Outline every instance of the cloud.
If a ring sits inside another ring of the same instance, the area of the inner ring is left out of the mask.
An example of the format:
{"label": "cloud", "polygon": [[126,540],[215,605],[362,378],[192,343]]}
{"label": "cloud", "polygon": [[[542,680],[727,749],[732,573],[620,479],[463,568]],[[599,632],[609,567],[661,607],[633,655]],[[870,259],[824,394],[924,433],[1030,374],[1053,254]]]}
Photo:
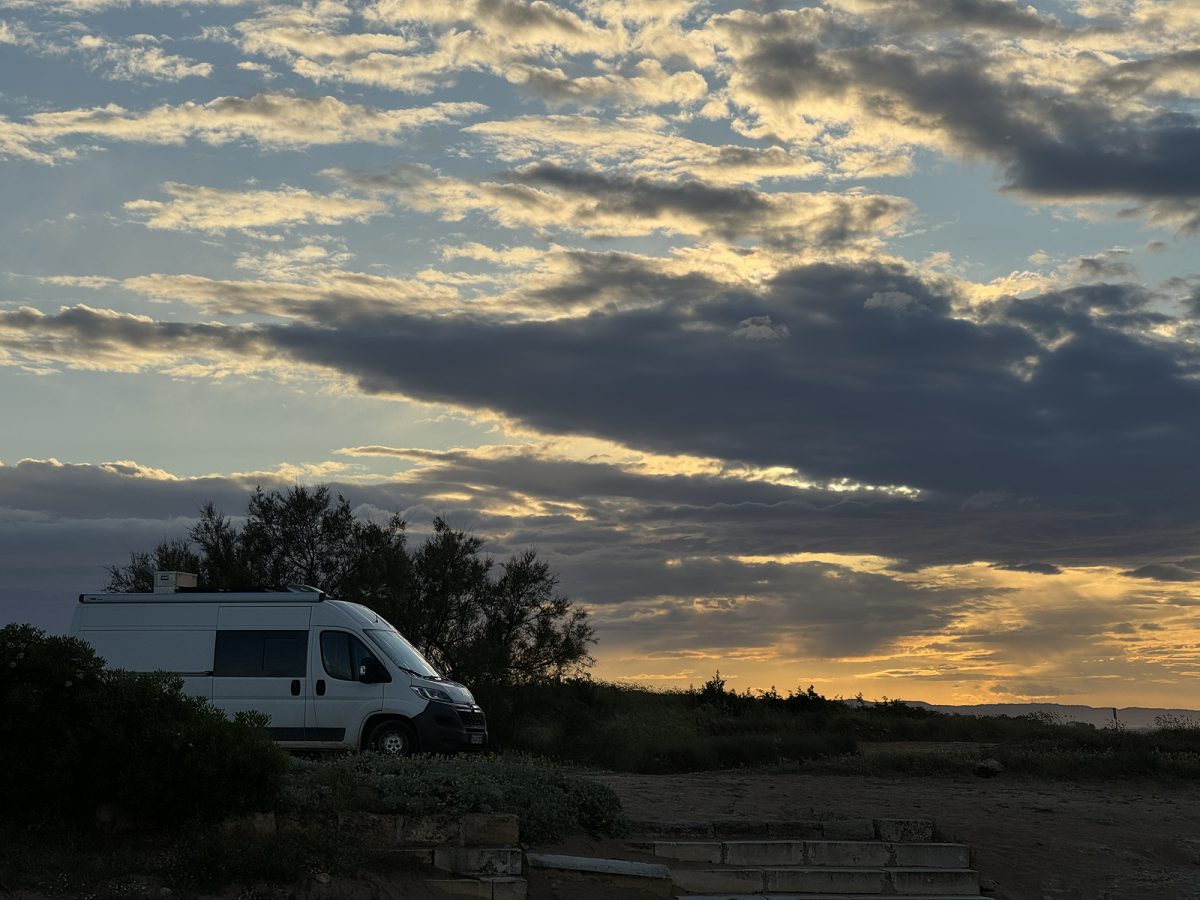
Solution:
{"label": "cloud", "polygon": [[1022,6],[1012,0],[830,0],[826,6],[854,15],[873,28],[893,28],[920,33],[945,32],[956,34],[964,32],[992,32],[1006,37],[1019,36],[1059,36],[1064,30],[1056,18],[1041,14],[1031,6]]}
{"label": "cloud", "polygon": [[482,112],[487,108],[475,102],[436,103],[427,107],[384,110],[344,102],[332,97],[305,98],[279,93],[262,93],[249,98],[219,97],[205,103],[187,102],[177,105],[163,105],[138,113],[113,104],[102,107],[35,113],[20,121],[0,117],[0,154],[49,163],[78,156],[78,149],[64,145],[68,139],[79,138],[179,145],[191,139],[214,145],[247,141],[271,148],[291,148],[359,142],[390,144],[414,129],[447,123]]}
{"label": "cloud", "polygon": [[669,121],[654,115],[629,115],[608,119],[585,115],[546,115],[491,120],[464,127],[463,132],[482,141],[502,160],[516,163],[556,159],[557,163],[584,166],[614,166],[658,178],[697,178],[713,184],[744,184],[766,179],[811,177],[825,172],[827,166],[805,153],[793,152],[778,142],[747,144],[711,144],[684,137]]}
{"label": "cloud", "polygon": [[234,229],[241,230],[291,226],[305,224],[329,225],[347,221],[365,221],[386,211],[386,206],[379,201],[352,197],[341,194],[317,194],[298,188],[285,188],[274,191],[264,190],[240,191],[187,185],[168,182],[161,189],[172,198],[168,201],[138,200],[125,202],[125,209],[141,217],[148,228],[216,232]]}
{"label": "cloud", "polygon": [[28,306],[0,312],[0,363],[23,366],[38,372],[65,368],[100,371],[135,372],[157,367],[168,370],[199,358],[210,362],[223,357],[227,369],[258,369],[269,363],[272,351],[264,345],[252,350],[258,339],[253,326],[233,327],[216,324],[159,323],[148,317],[89,307],[80,303],[51,316]]}
{"label": "cloud", "polygon": [[344,31],[349,14],[344,6],[331,4],[290,8],[269,7],[260,16],[239,23],[242,50],[288,61],[296,75],[318,82],[337,81],[422,94],[450,83],[463,71],[485,71],[502,76],[511,64],[524,65],[533,58],[596,53],[608,57],[619,51],[624,43],[619,30],[608,29],[570,10],[550,3],[509,0],[480,0],[452,6],[430,2],[379,0],[363,5],[361,13],[371,32],[355,33]]}
{"label": "cloud", "polygon": [[[4,6],[14,9],[49,9],[58,14],[84,16],[102,12],[107,10],[127,8],[133,6],[133,0],[4,0]],[[254,0],[140,0],[146,6],[173,7],[193,6],[234,7],[250,4]]]}
{"label": "cloud", "polygon": [[770,341],[786,339],[790,334],[788,327],[781,323],[777,324],[772,322],[770,316],[754,316],[741,321],[736,328],[731,332],[730,336],[735,339],[754,341]]}
{"label": "cloud", "polygon": [[210,77],[214,67],[208,62],[199,63],[181,56],[165,53],[160,47],[146,44],[154,40],[148,36],[137,36],[144,39],[137,43],[119,43],[98,35],[87,34],[77,39],[76,46],[90,54],[96,59],[96,65],[103,68],[106,78],[117,80],[135,80],[141,78],[168,81],[176,81],[189,77]]}
{"label": "cloud", "polygon": [[[959,157],[991,159],[1003,168],[1008,188],[1033,197],[1061,200],[1194,197],[1200,190],[1200,177],[1188,162],[1200,147],[1200,125],[1189,105],[1199,87],[1178,77],[1191,63],[1166,48],[1162,70],[1173,73],[1170,92],[1154,79],[1152,61],[1165,52],[1163,47],[1150,48],[1148,60],[1123,60],[1119,41],[1111,54],[1096,53],[1082,32],[1067,32],[1053,21],[1009,3],[966,2],[956,4],[926,1],[882,5],[869,0],[838,0],[841,7],[891,18],[900,32],[874,31],[873,17],[844,21],[819,7],[763,15],[743,10],[712,20],[735,66],[729,80],[730,99],[748,114],[744,133],[793,142],[829,154],[835,168],[864,155],[881,161],[925,147]],[[954,24],[955,18],[1006,34],[1052,32],[1064,44],[1021,43],[1019,53],[1005,41],[968,46],[948,40],[932,52],[923,34],[935,22]],[[1136,65],[1146,82],[1119,73],[1125,64]]]}
{"label": "cloud", "polygon": [[1188,582],[1200,580],[1200,571],[1174,563],[1151,563],[1125,573],[1130,577],[1147,579],[1166,582]]}
{"label": "cloud", "polygon": [[1072,261],[1072,270],[1070,274],[1073,281],[1094,281],[1112,279],[1129,279],[1136,276],[1136,267],[1126,258],[1130,255],[1128,250],[1121,248],[1115,248],[1093,256],[1079,257]]}
{"label": "cloud", "polygon": [[[389,277],[320,267],[315,269],[302,269],[303,281],[287,280],[288,271],[278,272],[285,277],[274,280],[225,280],[189,275],[150,274],[123,280],[122,287],[156,299],[184,302],[210,315],[229,316],[274,316],[288,319],[299,318],[322,326],[359,321],[400,311],[431,316],[448,313],[457,305],[458,295],[453,289],[435,286],[421,280]],[[296,270],[296,264],[304,260],[290,257],[258,258],[269,271]],[[257,261],[245,256],[247,266],[254,267]]]}
{"label": "cloud", "polygon": [[709,87],[703,75],[694,71],[668,73],[657,59],[645,59],[636,64],[633,76],[610,71],[598,76],[570,76],[561,69],[527,65],[512,66],[505,74],[510,82],[536,91],[553,104],[573,103],[583,106],[593,106],[606,102],[629,108],[666,105],[687,106],[701,102],[708,97]]}
{"label": "cloud", "polygon": [[6,44],[12,46],[31,46],[36,42],[33,33],[22,22],[11,22],[7,20],[0,20],[0,44]]}
{"label": "cloud", "polygon": [[[940,559],[966,552],[1006,564],[1106,559],[1109,553],[1166,561],[1185,557],[1197,534],[1189,514],[1195,499],[1187,475],[1200,445],[1200,431],[1177,413],[1196,404],[1196,355],[1190,344],[1147,334],[1170,320],[1148,309],[1152,296],[1131,286],[1096,285],[989,304],[976,319],[964,317],[950,288],[896,264],[815,263],[784,272],[758,292],[732,291],[709,280],[668,275],[618,257],[621,267],[579,268],[559,290],[617,297],[648,293],[658,302],[600,307],[580,318],[528,319],[446,312],[444,303],[422,303],[418,287],[351,274],[308,285],[163,276],[125,286],[231,313],[267,312],[298,317],[292,323],[246,327],[165,323],[78,307],[52,316],[26,310],[0,314],[0,345],[14,362],[125,369],[174,365],[193,355],[239,369],[299,364],[353,380],[363,392],[496,412],[542,433],[592,435],[647,450],[785,467],[813,482],[909,487],[939,500],[929,524],[898,557]],[[788,328],[787,340],[730,340],[730,334],[757,316]],[[911,313],[866,305],[873,295],[905,294],[917,301]],[[845,508],[847,534],[852,533],[853,508]],[[967,499],[985,494],[995,499],[985,505]]]}
{"label": "cloud", "polygon": [[668,182],[542,164],[508,173],[506,181],[488,181],[474,184],[410,166],[383,172],[359,173],[336,169],[326,172],[355,190],[395,194],[407,204],[454,222],[478,210],[508,228],[565,229],[593,236],[637,236],[661,232],[733,241],[752,236],[768,243],[792,247],[837,245],[892,233],[912,208],[901,198],[860,193],[764,193],[745,188],[713,186],[696,181]]}

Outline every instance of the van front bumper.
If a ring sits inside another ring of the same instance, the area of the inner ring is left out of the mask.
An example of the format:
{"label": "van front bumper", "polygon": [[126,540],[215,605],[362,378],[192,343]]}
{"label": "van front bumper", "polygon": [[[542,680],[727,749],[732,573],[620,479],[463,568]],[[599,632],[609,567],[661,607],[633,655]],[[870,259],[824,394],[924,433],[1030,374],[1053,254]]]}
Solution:
{"label": "van front bumper", "polygon": [[469,707],[434,701],[430,701],[424,711],[412,719],[417,731],[419,750],[423,752],[455,752],[486,749],[488,742],[486,720],[482,711],[478,706]]}

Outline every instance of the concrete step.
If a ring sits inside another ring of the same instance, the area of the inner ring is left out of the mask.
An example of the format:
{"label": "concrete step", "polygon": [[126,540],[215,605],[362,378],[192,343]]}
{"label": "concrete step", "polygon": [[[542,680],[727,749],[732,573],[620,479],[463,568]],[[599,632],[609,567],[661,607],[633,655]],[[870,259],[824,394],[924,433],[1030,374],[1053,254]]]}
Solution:
{"label": "concrete step", "polygon": [[435,896],[450,898],[473,898],[473,900],[527,900],[528,893],[526,880],[522,878],[508,877],[471,879],[467,878],[445,879],[426,879],[425,884]]}
{"label": "concrete step", "polygon": [[730,840],[747,839],[838,840],[878,840],[890,842],[929,842],[933,840],[934,823],[928,819],[866,818],[842,819],[793,819],[771,820],[733,819],[698,820],[644,820],[631,823],[631,833],[636,837],[654,840]]}
{"label": "concrete step", "polygon": [[678,893],[752,895],[783,893],[891,895],[979,895],[978,873],[970,869],[903,867],[867,867],[801,866],[771,867],[762,866],[751,868],[676,868],[671,874]]}
{"label": "concrete step", "polygon": [[671,871],[664,865],[633,862],[624,860],[530,853],[526,855],[530,893],[542,900],[573,900],[580,895],[609,897],[615,900],[670,900],[674,892]]}
{"label": "concrete step", "polygon": [[[750,894],[737,894],[722,893],[718,894],[677,894],[672,900],[880,900],[881,894],[830,894],[826,893]],[[980,900],[980,894],[964,894],[962,895],[907,895],[904,900]]]}
{"label": "concrete step", "polygon": [[660,841],[632,844],[634,848],[661,858],[684,862],[719,864],[743,867],[788,865],[948,868],[966,868],[970,866],[969,849],[966,845],[945,843],[900,843],[872,841]]}

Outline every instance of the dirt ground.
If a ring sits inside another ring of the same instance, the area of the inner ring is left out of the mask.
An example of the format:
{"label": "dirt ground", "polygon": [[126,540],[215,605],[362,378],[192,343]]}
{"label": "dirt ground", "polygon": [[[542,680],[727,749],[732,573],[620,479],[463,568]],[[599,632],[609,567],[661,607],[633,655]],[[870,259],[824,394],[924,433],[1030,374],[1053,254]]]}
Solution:
{"label": "dirt ground", "polygon": [[944,838],[969,844],[980,876],[998,883],[993,896],[1002,900],[1200,900],[1200,787],[1148,782],[1062,784],[1000,776],[994,779],[934,777],[874,778],[829,775],[764,774],[745,770],[668,776],[601,774],[590,776],[616,790],[631,820],[735,818],[798,819],[809,817],[921,817],[933,819]]}

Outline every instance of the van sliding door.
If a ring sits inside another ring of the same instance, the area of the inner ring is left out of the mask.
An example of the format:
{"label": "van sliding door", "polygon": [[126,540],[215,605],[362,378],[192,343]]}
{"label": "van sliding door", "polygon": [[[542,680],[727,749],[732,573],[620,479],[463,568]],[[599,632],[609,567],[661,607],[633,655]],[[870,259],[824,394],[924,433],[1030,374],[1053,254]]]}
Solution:
{"label": "van sliding door", "polygon": [[239,608],[223,607],[218,618],[213,671],[213,702],[231,717],[239,711],[254,710],[269,716],[268,730],[276,740],[289,743],[306,741],[310,723],[311,692],[308,668],[309,649],[308,608]]}

